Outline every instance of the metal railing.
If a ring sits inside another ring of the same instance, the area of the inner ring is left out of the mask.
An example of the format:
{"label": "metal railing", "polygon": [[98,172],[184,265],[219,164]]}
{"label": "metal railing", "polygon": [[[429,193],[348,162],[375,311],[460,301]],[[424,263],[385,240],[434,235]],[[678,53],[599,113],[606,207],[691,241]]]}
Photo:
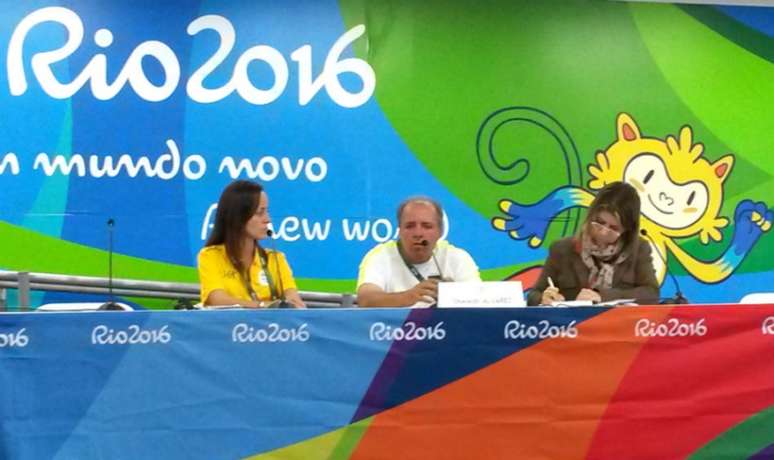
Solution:
{"label": "metal railing", "polygon": [[[30,309],[30,291],[50,291],[108,295],[112,292],[113,296],[199,301],[200,287],[198,283],[165,282],[117,278],[111,280],[107,278],[43,273],[0,271],[0,310],[5,310],[7,301],[6,289],[18,289],[18,301],[20,309]],[[300,291],[301,297],[309,307],[355,307],[355,297],[351,294],[345,294],[310,291]]]}

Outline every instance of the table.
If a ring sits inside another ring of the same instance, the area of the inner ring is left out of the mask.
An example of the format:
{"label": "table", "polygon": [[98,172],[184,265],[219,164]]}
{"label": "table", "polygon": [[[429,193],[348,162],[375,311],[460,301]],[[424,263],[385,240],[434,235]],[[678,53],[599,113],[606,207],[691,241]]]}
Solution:
{"label": "table", "polygon": [[0,457],[9,459],[232,458],[489,458],[616,459],[759,457],[774,455],[774,305],[696,305],[604,308],[240,310],[0,314]]}

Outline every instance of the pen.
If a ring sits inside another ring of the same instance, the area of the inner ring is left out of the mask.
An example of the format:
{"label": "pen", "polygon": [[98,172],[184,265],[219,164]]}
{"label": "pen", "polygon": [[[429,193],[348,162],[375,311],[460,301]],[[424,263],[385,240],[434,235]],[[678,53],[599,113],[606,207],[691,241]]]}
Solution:
{"label": "pen", "polygon": [[547,277],[547,281],[550,288],[555,288],[555,286],[551,277],[549,277],[551,276]]}

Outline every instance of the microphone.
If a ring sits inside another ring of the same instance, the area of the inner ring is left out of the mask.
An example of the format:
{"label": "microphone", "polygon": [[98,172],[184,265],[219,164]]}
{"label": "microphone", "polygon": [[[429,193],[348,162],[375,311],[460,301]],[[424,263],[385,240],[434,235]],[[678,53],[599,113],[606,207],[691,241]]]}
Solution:
{"label": "microphone", "polygon": [[663,262],[666,274],[668,275],[675,286],[676,291],[674,297],[670,298],[661,298],[659,304],[686,304],[690,303],[688,299],[683,296],[677,279],[669,269],[667,262],[664,256],[663,257],[655,244],[645,229],[640,229],[640,234],[649,240],[653,245],[653,252],[655,252],[658,258]]}
{"label": "microphone", "polygon": [[104,311],[123,311],[122,307],[114,301],[113,290],[113,230],[115,225],[115,221],[113,218],[109,218],[106,223],[108,232],[108,282],[109,300],[101,305],[97,310]]}
{"label": "microphone", "polygon": [[[278,254],[276,247],[276,244],[273,237],[274,233],[271,229],[267,229],[267,235],[270,239],[271,246],[272,252],[274,258],[275,266],[277,267],[279,295],[279,302],[276,308],[288,308],[292,307],[289,302],[285,298],[284,289],[282,279],[282,275],[279,263]],[[267,272],[269,271],[268,265],[266,268]]]}

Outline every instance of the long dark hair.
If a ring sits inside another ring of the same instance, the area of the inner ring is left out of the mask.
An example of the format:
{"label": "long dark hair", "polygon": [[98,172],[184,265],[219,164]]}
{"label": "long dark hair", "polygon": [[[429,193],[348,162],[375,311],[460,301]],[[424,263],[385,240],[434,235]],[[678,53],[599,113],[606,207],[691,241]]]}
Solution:
{"label": "long dark hair", "polygon": [[244,239],[244,230],[248,221],[255,213],[260,203],[260,199],[263,188],[259,183],[243,180],[237,180],[228,185],[223,191],[219,199],[213,231],[204,246],[210,246],[224,244],[226,252],[231,262],[240,273],[244,273],[247,268],[242,266],[240,256]]}
{"label": "long dark hair", "polygon": [[588,231],[589,224],[599,213],[606,211],[618,217],[621,223],[622,231],[619,239],[623,242],[621,253],[636,250],[639,240],[640,208],[641,204],[639,196],[635,188],[627,183],[619,182],[614,182],[607,185],[600,190],[591,204],[583,228],[584,232]]}

